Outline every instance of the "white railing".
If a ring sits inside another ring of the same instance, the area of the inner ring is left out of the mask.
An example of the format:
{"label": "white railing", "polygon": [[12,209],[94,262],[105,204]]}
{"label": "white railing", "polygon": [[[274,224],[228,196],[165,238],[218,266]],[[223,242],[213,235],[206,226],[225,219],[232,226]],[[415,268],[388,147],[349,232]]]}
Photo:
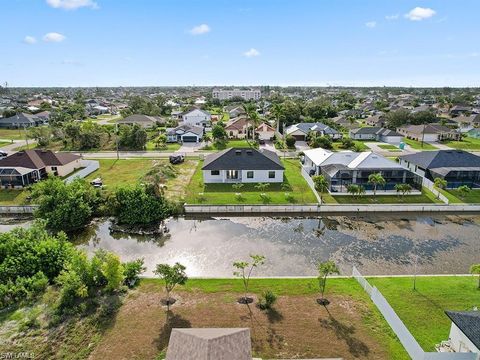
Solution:
{"label": "white railing", "polygon": [[318,194],[315,188],[315,185],[311,177],[307,172],[307,171],[304,166],[301,166],[301,173],[303,177],[306,181],[309,186],[313,192],[318,202],[318,203],[322,203],[321,198]]}
{"label": "white railing", "polygon": [[421,347],[405,325],[398,316],[388,302],[374,285],[373,288],[354,266],[352,271],[352,275],[359,283],[369,295],[371,299],[383,316],[401,342],[405,349],[413,360],[478,360],[478,354],[472,353],[451,353],[425,352]]}
{"label": "white railing", "polygon": [[446,204],[449,204],[449,202],[448,198],[441,193],[434,185],[434,183],[430,180],[426,178],[423,178],[422,185],[429,189],[435,196],[441,200]]}

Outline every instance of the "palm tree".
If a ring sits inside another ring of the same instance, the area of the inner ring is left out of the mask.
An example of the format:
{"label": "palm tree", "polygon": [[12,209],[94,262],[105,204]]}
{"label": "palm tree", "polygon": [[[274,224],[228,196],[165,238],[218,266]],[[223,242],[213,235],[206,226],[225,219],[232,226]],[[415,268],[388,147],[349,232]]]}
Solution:
{"label": "palm tree", "polygon": [[351,194],[355,199],[356,197],[359,192],[359,186],[355,184],[351,184],[347,185],[347,193]]}
{"label": "palm tree", "polygon": [[280,133],[280,118],[282,117],[283,113],[283,108],[281,104],[276,103],[271,106],[271,108],[270,112],[273,116],[275,120],[275,126],[278,133]]}
{"label": "palm tree", "polygon": [[473,275],[478,275],[478,289],[480,289],[480,264],[475,264],[470,267],[470,273]]}
{"label": "palm tree", "polygon": [[317,176],[313,176],[312,179],[315,185],[315,189],[320,193],[320,198],[323,203],[322,194],[328,192],[329,187],[329,183],[328,182],[323,175],[315,175]]}
{"label": "palm tree", "polygon": [[438,177],[434,179],[434,187],[437,188],[437,199],[439,199],[440,195],[440,189],[444,189],[447,185],[448,184],[446,180],[439,177]]}
{"label": "palm tree", "polygon": [[373,185],[373,193],[375,197],[376,195],[377,186],[383,186],[387,183],[381,174],[382,173],[372,173],[374,174],[370,174],[368,178],[368,183]]}
{"label": "palm tree", "polygon": [[241,106],[246,114],[246,119],[247,127],[246,136],[248,141],[248,129],[250,121],[256,115],[252,115],[255,114],[259,115],[256,112],[256,108],[255,104],[251,103],[246,103]]}

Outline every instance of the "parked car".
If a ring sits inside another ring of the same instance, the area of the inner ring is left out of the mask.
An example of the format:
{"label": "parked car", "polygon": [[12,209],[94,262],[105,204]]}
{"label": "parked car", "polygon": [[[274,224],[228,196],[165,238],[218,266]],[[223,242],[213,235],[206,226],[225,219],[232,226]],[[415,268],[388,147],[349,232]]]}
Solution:
{"label": "parked car", "polygon": [[8,156],[8,153],[2,150],[0,150],[0,159],[1,159]]}
{"label": "parked car", "polygon": [[170,163],[173,164],[179,164],[184,162],[185,158],[185,156],[183,155],[171,155],[169,158]]}

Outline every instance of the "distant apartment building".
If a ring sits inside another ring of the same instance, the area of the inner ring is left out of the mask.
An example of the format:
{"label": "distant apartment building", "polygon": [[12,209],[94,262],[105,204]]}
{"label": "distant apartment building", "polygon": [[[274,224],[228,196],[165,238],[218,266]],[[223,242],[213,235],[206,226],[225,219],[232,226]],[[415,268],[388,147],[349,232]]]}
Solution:
{"label": "distant apartment building", "polygon": [[228,90],[214,89],[212,92],[212,97],[215,99],[226,100],[239,97],[245,100],[259,100],[261,97],[261,91],[258,89],[252,89],[246,90],[236,89]]}

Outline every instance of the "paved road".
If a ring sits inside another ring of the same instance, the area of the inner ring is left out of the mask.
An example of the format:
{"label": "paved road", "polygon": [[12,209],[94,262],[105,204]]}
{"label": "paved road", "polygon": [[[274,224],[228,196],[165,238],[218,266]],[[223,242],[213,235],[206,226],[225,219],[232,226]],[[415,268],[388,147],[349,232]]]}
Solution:
{"label": "paved road", "polygon": [[[15,149],[19,147],[21,147],[27,145],[27,142],[24,140],[13,140],[13,141],[13,142],[0,148],[1,150],[5,151],[10,154],[11,153],[15,152]],[[30,145],[36,143],[36,141],[34,140],[28,140],[28,144]],[[9,141],[11,142],[12,140],[1,140],[0,141]]]}

